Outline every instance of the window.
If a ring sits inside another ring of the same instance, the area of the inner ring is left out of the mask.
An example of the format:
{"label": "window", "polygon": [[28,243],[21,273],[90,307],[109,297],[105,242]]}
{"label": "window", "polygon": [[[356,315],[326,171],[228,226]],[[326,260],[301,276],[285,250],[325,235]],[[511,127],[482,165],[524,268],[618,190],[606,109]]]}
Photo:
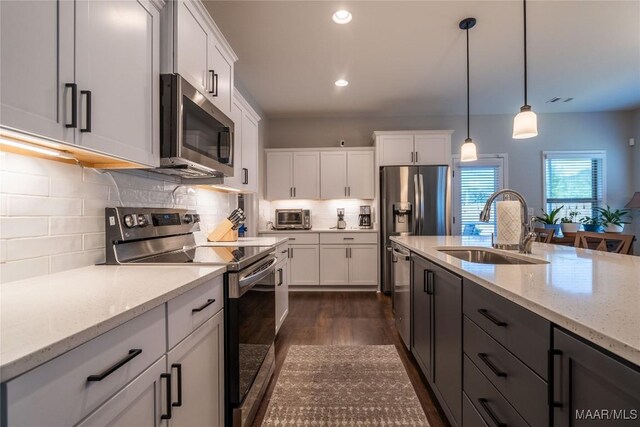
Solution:
{"label": "window", "polygon": [[546,212],[564,206],[559,217],[567,216],[570,211],[578,211],[578,219],[586,216],[593,217],[595,213],[594,208],[604,205],[606,199],[605,168],[606,159],[604,151],[569,151],[565,152],[543,152],[543,205]]}
{"label": "window", "polygon": [[480,222],[479,215],[490,195],[496,191],[506,187],[506,154],[498,154],[496,155],[480,155],[478,160],[473,162],[460,162],[459,157],[454,155],[454,168],[453,175],[454,181],[453,192],[454,210],[453,227],[455,235],[489,235],[496,232],[495,216],[495,202],[491,207],[491,221],[487,223]]}

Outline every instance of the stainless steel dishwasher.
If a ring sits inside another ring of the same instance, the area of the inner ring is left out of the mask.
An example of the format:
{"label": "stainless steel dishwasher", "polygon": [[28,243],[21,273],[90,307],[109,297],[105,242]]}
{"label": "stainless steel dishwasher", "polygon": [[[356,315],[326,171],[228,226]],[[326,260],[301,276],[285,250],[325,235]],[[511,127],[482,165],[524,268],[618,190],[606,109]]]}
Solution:
{"label": "stainless steel dishwasher", "polygon": [[407,348],[410,349],[411,327],[410,329],[411,311],[410,256],[410,252],[400,246],[393,244],[392,249],[393,290],[394,305],[395,311],[395,319],[396,327]]}

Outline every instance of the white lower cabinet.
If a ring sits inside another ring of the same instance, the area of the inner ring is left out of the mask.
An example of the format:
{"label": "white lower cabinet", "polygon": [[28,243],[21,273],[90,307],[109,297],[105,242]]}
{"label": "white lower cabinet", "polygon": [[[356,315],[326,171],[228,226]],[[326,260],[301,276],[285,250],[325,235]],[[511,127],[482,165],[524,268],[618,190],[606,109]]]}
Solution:
{"label": "white lower cabinet", "polygon": [[320,244],[320,285],[377,285],[377,245],[373,244],[369,245],[336,245]]}
{"label": "white lower cabinet", "polygon": [[162,419],[162,415],[168,415],[167,409],[166,394],[168,377],[163,375],[166,369],[166,356],[161,358],[83,421],[75,427],[118,426],[127,427],[131,426],[144,427],[154,427],[167,426],[167,420]]}
{"label": "white lower cabinet", "polygon": [[378,245],[350,245],[349,270],[349,284],[354,285],[377,285],[377,277]]}
{"label": "white lower cabinet", "polygon": [[319,245],[291,245],[290,251],[291,255],[290,262],[290,285],[319,285]]}
{"label": "white lower cabinet", "polygon": [[176,426],[222,426],[224,422],[224,343],[223,310],[219,312],[207,321],[167,353],[168,370],[171,374],[172,388],[172,401],[173,405],[170,424]]}
{"label": "white lower cabinet", "polygon": [[289,298],[288,294],[289,290],[289,260],[286,258],[276,264],[276,293],[275,297],[276,311],[276,333],[278,332],[288,314],[289,306]]}

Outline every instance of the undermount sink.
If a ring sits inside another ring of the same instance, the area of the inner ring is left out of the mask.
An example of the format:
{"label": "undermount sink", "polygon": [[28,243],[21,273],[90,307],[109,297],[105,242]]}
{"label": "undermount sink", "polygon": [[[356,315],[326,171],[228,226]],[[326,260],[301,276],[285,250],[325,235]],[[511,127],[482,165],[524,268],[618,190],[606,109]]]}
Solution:
{"label": "undermount sink", "polygon": [[438,251],[450,256],[466,261],[474,263],[487,264],[511,264],[515,265],[520,264],[547,264],[549,262],[532,258],[528,258],[526,259],[507,255],[483,249],[438,249]]}

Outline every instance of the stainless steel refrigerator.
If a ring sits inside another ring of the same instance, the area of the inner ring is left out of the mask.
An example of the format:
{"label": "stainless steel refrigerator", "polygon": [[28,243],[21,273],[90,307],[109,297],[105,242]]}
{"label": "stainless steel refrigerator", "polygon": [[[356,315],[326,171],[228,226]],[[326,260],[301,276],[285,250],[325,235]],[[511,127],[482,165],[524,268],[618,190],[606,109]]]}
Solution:
{"label": "stainless steel refrigerator", "polygon": [[390,237],[400,235],[451,235],[450,175],[448,166],[389,166],[380,168],[380,216],[381,232],[380,252],[382,271],[382,291],[389,294],[393,291],[392,251]]}

